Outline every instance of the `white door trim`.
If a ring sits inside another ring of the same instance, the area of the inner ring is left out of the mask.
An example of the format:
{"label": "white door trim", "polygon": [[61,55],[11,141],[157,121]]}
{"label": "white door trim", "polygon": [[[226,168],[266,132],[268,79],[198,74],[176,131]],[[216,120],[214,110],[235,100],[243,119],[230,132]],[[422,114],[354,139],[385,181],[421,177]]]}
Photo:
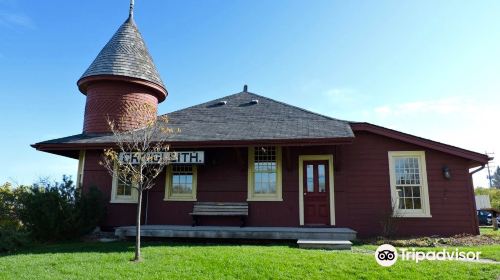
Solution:
{"label": "white door trim", "polygon": [[333,154],[327,154],[325,155],[299,155],[299,222],[302,227],[304,224],[304,205],[303,194],[304,190],[303,179],[303,162],[311,160],[328,160],[329,170],[329,197],[330,219],[330,223],[333,227],[335,224],[335,214],[334,191],[334,177]]}

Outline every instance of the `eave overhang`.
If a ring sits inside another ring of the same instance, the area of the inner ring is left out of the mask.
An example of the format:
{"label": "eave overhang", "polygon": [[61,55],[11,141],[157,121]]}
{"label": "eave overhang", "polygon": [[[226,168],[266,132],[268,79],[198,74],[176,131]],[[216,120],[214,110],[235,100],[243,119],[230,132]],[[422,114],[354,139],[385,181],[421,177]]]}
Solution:
{"label": "eave overhang", "polygon": [[[246,140],[214,141],[177,141],[168,142],[172,149],[195,148],[209,148],[232,147],[246,147],[256,145],[271,145],[294,146],[314,146],[337,145],[351,144],[355,137],[346,137],[344,138],[314,138],[292,139],[270,139]],[[30,145],[34,148],[40,151],[76,158],[75,156],[69,156],[71,151],[88,150],[101,150],[115,146],[115,143],[44,143],[43,142]]]}
{"label": "eave overhang", "polygon": [[471,162],[470,168],[486,164],[493,159],[487,155],[464,149],[454,146],[431,140],[405,133],[365,122],[351,122],[350,125],[354,133],[361,131],[369,132],[394,139],[424,147],[470,160]]}

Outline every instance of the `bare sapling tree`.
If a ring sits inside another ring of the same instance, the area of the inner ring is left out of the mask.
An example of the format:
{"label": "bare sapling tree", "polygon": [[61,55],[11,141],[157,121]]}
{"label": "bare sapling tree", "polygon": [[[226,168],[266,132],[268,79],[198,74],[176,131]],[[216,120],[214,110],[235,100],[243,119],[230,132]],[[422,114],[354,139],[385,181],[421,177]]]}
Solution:
{"label": "bare sapling tree", "polygon": [[180,129],[174,130],[168,126],[168,120],[167,116],[156,117],[156,109],[150,105],[140,105],[130,109],[130,111],[124,116],[134,116],[134,121],[137,121],[139,128],[132,130],[123,129],[121,125],[126,121],[130,122],[130,119],[114,120],[107,117],[107,121],[112,135],[111,135],[114,146],[104,150],[103,160],[100,163],[121,185],[130,188],[130,195],[137,195],[136,230],[135,255],[133,261],[141,261],[141,217],[143,192],[152,188],[155,184],[156,179],[169,163],[177,157],[176,153],[169,152],[170,146],[167,142],[172,134],[179,133]]}

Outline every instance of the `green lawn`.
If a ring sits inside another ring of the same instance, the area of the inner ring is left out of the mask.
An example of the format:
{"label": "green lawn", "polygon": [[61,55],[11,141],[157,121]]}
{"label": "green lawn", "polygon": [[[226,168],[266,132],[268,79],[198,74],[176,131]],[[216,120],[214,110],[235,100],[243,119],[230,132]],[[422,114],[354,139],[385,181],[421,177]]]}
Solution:
{"label": "green lawn", "polygon": [[[450,252],[455,250],[456,247],[461,252],[481,252],[480,258],[490,259],[493,260],[500,261],[500,244],[496,245],[471,246],[456,246],[424,247],[396,247],[399,248],[407,248],[411,251],[412,248],[415,248],[415,250],[428,252],[429,251],[440,251],[444,249]],[[359,245],[361,246],[356,246],[356,248],[365,250],[370,251],[375,251],[378,246],[376,245]]]}
{"label": "green lawn", "polygon": [[483,235],[489,236],[498,237],[500,238],[500,230],[496,230],[495,232],[491,226],[489,227],[481,226],[480,229],[480,234]]}
{"label": "green lawn", "polygon": [[16,254],[0,256],[0,279],[86,279],[90,278],[129,279],[137,278],[158,279],[333,279],[390,279],[395,278],[418,279],[496,279],[500,274],[500,264],[478,264],[453,261],[435,262],[425,261],[417,264],[407,261],[399,261],[390,268],[381,267],[375,261],[373,255],[356,251],[363,250],[364,246],[356,246],[355,252],[312,250],[303,250],[285,245],[209,245],[185,243],[145,243],[143,250],[144,262],[134,263],[129,261],[133,254],[133,244],[126,242],[115,242],[113,243],[78,243],[40,246]]}

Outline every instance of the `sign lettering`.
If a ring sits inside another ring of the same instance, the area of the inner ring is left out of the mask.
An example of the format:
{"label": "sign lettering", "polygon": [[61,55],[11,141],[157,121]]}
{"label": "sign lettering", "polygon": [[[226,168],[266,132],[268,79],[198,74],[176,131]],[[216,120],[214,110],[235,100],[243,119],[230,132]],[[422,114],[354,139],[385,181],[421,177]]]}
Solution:
{"label": "sign lettering", "polygon": [[173,163],[174,164],[204,164],[204,151],[183,151],[181,152],[150,152],[146,153],[136,152],[123,152],[119,154],[119,160],[120,164],[128,163],[134,165],[142,163],[149,164]]}

